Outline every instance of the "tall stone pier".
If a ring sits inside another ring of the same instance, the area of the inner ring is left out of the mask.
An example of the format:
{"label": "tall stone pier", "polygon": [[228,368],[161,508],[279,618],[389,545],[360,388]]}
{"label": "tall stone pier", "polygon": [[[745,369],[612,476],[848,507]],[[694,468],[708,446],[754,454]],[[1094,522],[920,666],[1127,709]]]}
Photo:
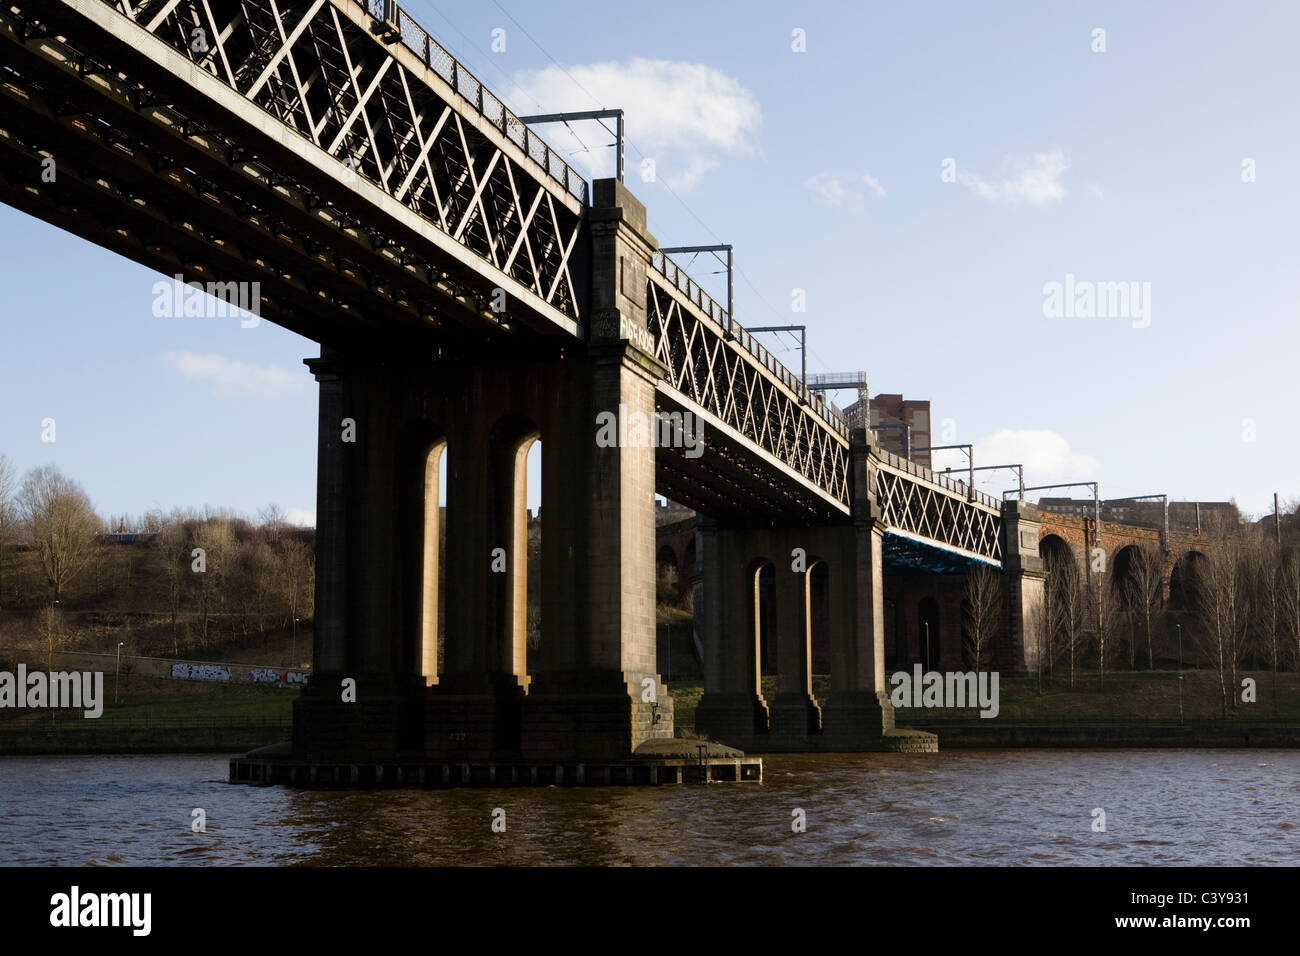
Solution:
{"label": "tall stone pier", "polygon": [[[722,527],[712,521],[700,523],[703,588],[696,606],[697,626],[705,647],[705,689],[696,711],[696,729],[730,745],[760,751],[934,750],[934,735],[894,731],[893,710],[885,691],[882,577],[882,525],[873,495],[874,473],[866,431],[858,428],[852,434],[852,521],[841,525],[803,528]],[[811,575],[820,565],[826,580],[826,618],[831,658],[831,692],[825,701],[816,700],[811,683],[810,600]],[[773,577],[772,604],[779,676],[775,699],[766,700],[760,682],[761,575],[768,566]]]}
{"label": "tall stone pier", "polygon": [[1007,619],[1005,628],[1008,645],[1004,650],[1004,656],[1018,672],[1037,673],[1045,650],[1041,632],[1044,623],[1040,618],[1046,579],[1046,570],[1039,551],[1040,517],[1036,507],[1027,501],[1008,500],[1003,503],[1002,542],[1003,559],[1002,586]]}
{"label": "tall stone pier", "polygon": [[[621,183],[597,181],[588,226],[592,272],[589,342],[530,355],[485,353],[452,361],[391,344],[323,354],[307,361],[319,384],[315,672],[294,710],[293,757],[337,760],[395,758],[438,761],[593,761],[626,759],[645,740],[673,736],[673,709],[655,657],[654,448],[647,442],[596,440],[602,419],[653,421],[655,385],[664,372],[655,360],[645,313],[646,270],[656,242],[645,229],[645,209]],[[526,650],[526,459],[534,441],[542,441],[541,639],[535,673],[529,673]],[[439,509],[439,485],[446,478],[446,515]],[[439,654],[439,606],[445,613]]]}

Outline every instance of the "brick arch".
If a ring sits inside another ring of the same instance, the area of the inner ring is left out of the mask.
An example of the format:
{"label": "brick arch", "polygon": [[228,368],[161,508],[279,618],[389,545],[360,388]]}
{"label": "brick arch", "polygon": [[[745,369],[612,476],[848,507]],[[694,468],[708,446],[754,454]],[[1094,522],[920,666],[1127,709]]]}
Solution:
{"label": "brick arch", "polygon": [[1177,556],[1171,563],[1165,582],[1165,588],[1170,609],[1176,612],[1193,610],[1191,604],[1192,598],[1187,589],[1187,576],[1196,561],[1205,559],[1206,554],[1198,549],[1188,549]]}
{"label": "brick arch", "polygon": [[696,522],[691,520],[676,523],[683,527],[669,526],[658,531],[656,537],[656,575],[665,554],[670,554],[672,563],[676,569],[678,585],[678,598],[682,598],[690,591],[696,563],[695,550]]}
{"label": "brick arch", "polygon": [[1081,537],[1078,543],[1072,542],[1069,536],[1053,533],[1040,535],[1039,552],[1046,566],[1051,554],[1058,552],[1068,555],[1072,562],[1076,571],[1081,573],[1088,554],[1086,543]]}

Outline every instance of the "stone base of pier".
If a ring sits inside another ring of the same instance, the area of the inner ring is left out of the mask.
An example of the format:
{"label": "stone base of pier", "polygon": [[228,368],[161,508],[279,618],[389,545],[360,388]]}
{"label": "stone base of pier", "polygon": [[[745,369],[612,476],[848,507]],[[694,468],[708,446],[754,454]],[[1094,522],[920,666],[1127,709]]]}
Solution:
{"label": "stone base of pier", "polygon": [[259,785],[282,785],[311,789],[351,788],[362,789],[406,787],[436,788],[467,787],[590,786],[648,786],[720,783],[762,783],[762,760],[716,743],[684,739],[650,741],[626,759],[597,762],[561,761],[454,762],[419,760],[346,761],[294,758],[287,743],[259,749],[230,760],[229,783]]}

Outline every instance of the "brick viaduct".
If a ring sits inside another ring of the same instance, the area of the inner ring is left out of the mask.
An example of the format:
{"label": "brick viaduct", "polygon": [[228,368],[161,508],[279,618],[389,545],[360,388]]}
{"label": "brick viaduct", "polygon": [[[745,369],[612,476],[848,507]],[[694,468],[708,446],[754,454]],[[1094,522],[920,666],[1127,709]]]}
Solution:
{"label": "brick viaduct", "polygon": [[[963,652],[962,620],[967,574],[961,573],[940,574],[893,571],[886,565],[884,576],[885,629],[885,661],[888,668],[904,667],[916,662],[946,670],[967,668],[971,664]],[[1098,543],[1105,555],[1094,555],[1092,541],[1093,519],[1037,512],[1040,556],[1055,548],[1066,548],[1081,575],[1104,557],[1104,568],[1122,576],[1131,554],[1127,549],[1145,546],[1157,556],[1164,606],[1171,607],[1171,583],[1176,591],[1182,561],[1190,554],[1211,554],[1218,546],[1215,536],[1171,530],[1167,537],[1161,530],[1102,521]],[[681,599],[689,598],[699,607],[703,576],[697,561],[696,518],[688,518],[658,527],[656,559],[660,578],[675,578]],[[814,567],[810,587],[810,615],[812,668],[815,673],[827,673],[829,664],[825,601],[818,594],[818,578]],[[777,671],[776,616],[767,612],[769,598],[760,583],[760,652],[764,674]],[[990,664],[1007,670],[1024,671],[1026,662],[1010,640],[1008,607],[1004,607],[1002,632],[994,642]],[[927,622],[932,647],[924,647]]]}

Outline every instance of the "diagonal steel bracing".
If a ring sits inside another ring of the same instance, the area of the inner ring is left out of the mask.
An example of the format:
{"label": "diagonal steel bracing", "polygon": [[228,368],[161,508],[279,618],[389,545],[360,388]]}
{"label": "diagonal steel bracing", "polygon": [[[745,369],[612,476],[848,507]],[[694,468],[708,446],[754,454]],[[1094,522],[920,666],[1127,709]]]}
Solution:
{"label": "diagonal steel bracing", "polygon": [[727,337],[721,325],[652,269],[647,284],[647,317],[656,342],[656,356],[668,370],[667,386],[677,394],[676,403],[706,421],[706,432],[721,430],[733,433],[728,437],[774,469],[783,470],[805,493],[791,492],[786,509],[820,515],[849,513],[848,436],[801,403],[796,393],[770,375],[754,356]]}
{"label": "diagonal steel bracing", "polygon": [[[49,20],[74,56],[104,57],[115,74],[148,95],[161,67],[176,76],[178,86],[161,94],[183,123],[229,139],[231,148],[276,168],[280,159],[260,149],[259,136],[308,160],[340,185],[313,182],[314,202],[353,216],[369,207],[368,221],[376,226],[404,210],[419,217],[388,230],[399,257],[430,258],[402,233],[432,228],[464,252],[453,265],[457,280],[486,304],[497,287],[504,288],[514,308],[530,309],[570,333],[583,326],[584,276],[574,275],[573,250],[584,225],[586,184],[403,14],[400,42],[387,45],[375,32],[376,22],[363,3],[341,0],[29,0],[8,11],[31,34]],[[238,96],[232,108],[203,81],[205,75]],[[263,115],[249,136],[249,117],[238,103],[251,104]],[[544,195],[544,213],[524,218],[519,210],[536,208],[538,194]],[[175,58],[180,56],[202,74],[176,69]],[[509,256],[521,244],[533,254]],[[106,33],[115,44],[94,42]],[[118,50],[131,50],[130,58],[113,55]]]}
{"label": "diagonal steel bracing", "polygon": [[[390,327],[428,331],[449,345],[505,333],[505,325],[487,309],[495,289],[503,287],[532,332],[584,339],[588,270],[583,244],[587,184],[399,8],[393,33],[379,23],[374,4],[345,0],[6,0],[0,15],[0,199],[166,273],[261,281],[263,316],[313,338],[343,340]],[[648,274],[647,309],[658,358],[668,370],[655,398],[660,410],[693,413],[705,424],[705,454],[696,460],[679,449],[660,449],[656,465],[663,489],[706,511],[771,520],[843,521],[850,511],[848,426],[662,255]],[[892,531],[951,550],[999,560],[999,510],[881,453],[872,491]],[[57,158],[59,181],[42,181],[40,162]]]}
{"label": "diagonal steel bracing", "polygon": [[1001,526],[1001,510],[995,501],[982,495],[971,497],[968,490],[947,485],[947,480],[911,462],[885,452],[878,452],[876,460],[874,492],[881,510],[881,519],[892,532],[940,548],[998,563],[1002,561]]}

